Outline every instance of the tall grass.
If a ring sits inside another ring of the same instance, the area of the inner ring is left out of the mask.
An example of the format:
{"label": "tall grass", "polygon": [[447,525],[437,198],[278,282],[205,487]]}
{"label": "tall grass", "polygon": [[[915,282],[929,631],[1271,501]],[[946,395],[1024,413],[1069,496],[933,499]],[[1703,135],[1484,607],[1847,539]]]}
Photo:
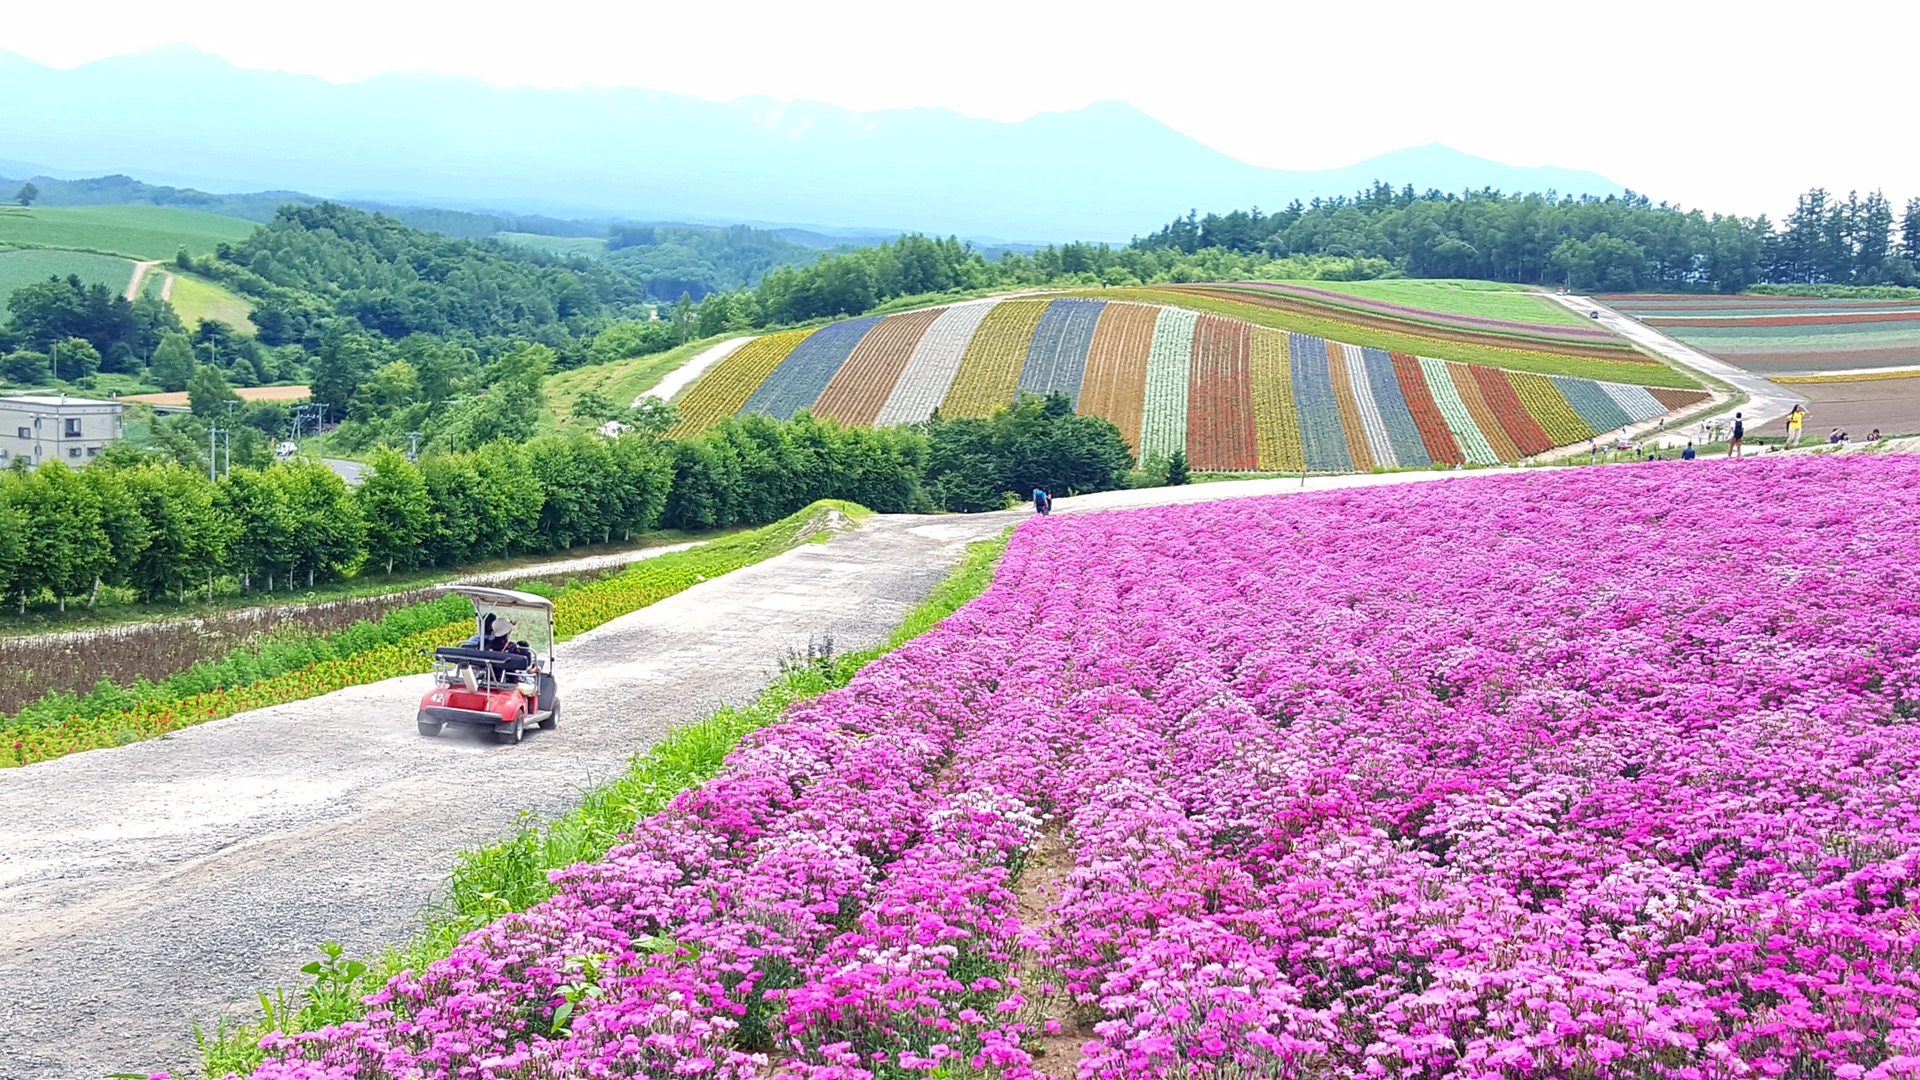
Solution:
{"label": "tall grass", "polygon": [[368,962],[353,981],[354,994],[338,992],[339,958],[322,957],[313,985],[290,1002],[284,991],[259,994],[260,1015],[237,1024],[222,1018],[211,1032],[195,1025],[207,1078],[249,1073],[263,1058],[257,1042],[270,1032],[296,1033],[356,1019],[366,1011],[360,1000],[406,969],[417,971],[448,955],[461,937],[505,914],[528,909],[551,896],[550,872],[603,857],[637,821],[664,808],[673,797],[716,776],[743,735],[780,720],[792,705],[846,685],[863,666],[925,632],[986,590],[1012,529],[995,539],[970,544],[963,560],[881,645],[855,653],[834,656],[830,644],[782,659],[778,677],[746,706],[725,706],[703,720],[676,729],[649,749],[632,757],[624,774],[586,793],[580,806],[552,821],[528,825],[511,836],[456,855],[445,898],[425,914],[425,926],[411,941]]}

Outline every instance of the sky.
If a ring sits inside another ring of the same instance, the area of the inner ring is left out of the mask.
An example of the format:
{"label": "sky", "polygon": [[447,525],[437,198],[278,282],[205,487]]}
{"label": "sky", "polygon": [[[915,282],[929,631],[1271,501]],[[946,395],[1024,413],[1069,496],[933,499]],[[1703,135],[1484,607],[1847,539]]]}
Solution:
{"label": "sky", "polygon": [[1207,1],[1122,5],[975,0],[965,5],[737,0],[711,4],[546,0],[534,5],[475,0],[457,6],[404,0],[337,0],[278,19],[256,0],[94,0],[86,5],[14,4],[0,23],[0,47],[59,68],[175,41],[195,45],[245,67],[286,70],[343,82],[399,70],[479,76],[504,85],[627,85],[723,100],[750,94],[821,101],[860,111],[938,105],[972,116],[1010,121],[1106,99],[1124,100],[1199,141],[1256,165],[1302,170],[1346,165],[1385,151],[1434,142],[1511,164],[1590,169],[1657,199],[1715,211],[1780,214],[1815,184],[1839,192],[1882,188],[1899,203],[1920,194],[1920,142],[1912,134],[1920,3],[1797,3],[1610,0],[1608,4]]}

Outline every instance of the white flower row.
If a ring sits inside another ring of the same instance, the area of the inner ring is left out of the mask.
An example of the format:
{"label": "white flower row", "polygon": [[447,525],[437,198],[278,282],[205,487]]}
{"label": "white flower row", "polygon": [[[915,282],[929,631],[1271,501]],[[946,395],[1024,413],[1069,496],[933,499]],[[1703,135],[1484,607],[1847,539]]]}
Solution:
{"label": "white flower row", "polygon": [[926,420],[945,397],[959,369],[962,357],[980,322],[995,305],[992,301],[956,305],[947,309],[931,324],[915,348],[876,418],[876,425],[915,423]]}
{"label": "white flower row", "polygon": [[1159,453],[1166,454],[1186,450],[1189,377],[1196,312],[1166,306],[1158,317],[1149,354],[1141,437],[1141,454]]}
{"label": "white flower row", "polygon": [[1446,361],[1420,356],[1418,359],[1432,395],[1441,414],[1462,452],[1469,462],[1485,465],[1497,464],[1499,460],[1486,438],[1472,418],[1453,381]]}
{"label": "white flower row", "polygon": [[1351,344],[1342,344],[1349,385],[1357,403],[1364,435],[1375,464],[1392,466],[1400,463],[1388,434],[1385,421],[1374,395],[1363,350]]}

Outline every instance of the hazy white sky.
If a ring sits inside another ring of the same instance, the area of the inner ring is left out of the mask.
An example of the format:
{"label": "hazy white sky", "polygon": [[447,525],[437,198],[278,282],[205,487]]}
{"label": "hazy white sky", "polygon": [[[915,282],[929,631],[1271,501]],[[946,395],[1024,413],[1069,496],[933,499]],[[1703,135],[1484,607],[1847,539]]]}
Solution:
{"label": "hazy white sky", "polygon": [[1086,4],[983,0],[962,4],[732,0],[703,3],[472,0],[458,5],[390,0],[337,0],[284,15],[257,0],[96,0],[85,5],[13,3],[0,23],[0,47],[58,67],[181,40],[248,67],[283,69],[347,82],[391,70],[430,70],[531,85],[621,84],[724,99],[747,94],[814,99],[856,109],[939,106],[1006,121],[1108,98],[1125,100],[1206,144],[1258,165],[1312,169],[1351,163],[1378,152],[1435,141],[1513,164],[1588,168],[1656,197],[1713,210],[1777,213],[1816,183],[1838,191],[1881,187],[1898,200],[1920,194],[1920,145],[1913,113],[1920,96],[1920,2],[1727,3],[1615,0],[1606,3],[1262,2],[1227,0]]}

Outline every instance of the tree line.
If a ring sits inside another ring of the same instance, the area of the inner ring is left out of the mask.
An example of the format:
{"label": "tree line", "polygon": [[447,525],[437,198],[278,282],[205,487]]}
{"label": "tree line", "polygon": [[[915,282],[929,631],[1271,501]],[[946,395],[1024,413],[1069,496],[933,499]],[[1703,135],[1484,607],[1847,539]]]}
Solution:
{"label": "tree line", "polygon": [[465,452],[429,454],[416,462],[393,450],[377,452],[356,488],[320,463],[293,462],[234,469],[219,478],[118,444],[78,471],[58,461],[0,472],[0,593],[18,602],[96,600],[102,588],[124,589],[143,602],[229,588],[271,592],[335,581],[359,573],[442,568],[626,539],[657,528],[702,530],[769,523],[822,498],[848,499],[882,512],[998,509],[1013,493],[1041,485],[1058,492],[1103,490],[1128,483],[1131,453],[1113,424],[1075,414],[1065,396],[1025,399],[993,416],[881,429],[850,428],[802,414],[782,422],[761,415],[727,420],[695,437],[677,441],[578,434],[495,441]]}
{"label": "tree line", "polygon": [[1920,286],[1920,197],[1909,201],[1900,215],[1880,191],[1838,197],[1818,187],[1801,196],[1784,221],[1690,211],[1629,192],[1623,196],[1560,198],[1553,194],[1447,193],[1378,184],[1353,196],[1293,203],[1271,215],[1256,208],[1202,216],[1192,213],[1132,242],[1133,249],[1196,253],[1218,251],[1270,258],[1337,256],[1375,262],[1407,276],[1472,278],[1615,291],[1650,289],[1737,292],[1759,283]]}

